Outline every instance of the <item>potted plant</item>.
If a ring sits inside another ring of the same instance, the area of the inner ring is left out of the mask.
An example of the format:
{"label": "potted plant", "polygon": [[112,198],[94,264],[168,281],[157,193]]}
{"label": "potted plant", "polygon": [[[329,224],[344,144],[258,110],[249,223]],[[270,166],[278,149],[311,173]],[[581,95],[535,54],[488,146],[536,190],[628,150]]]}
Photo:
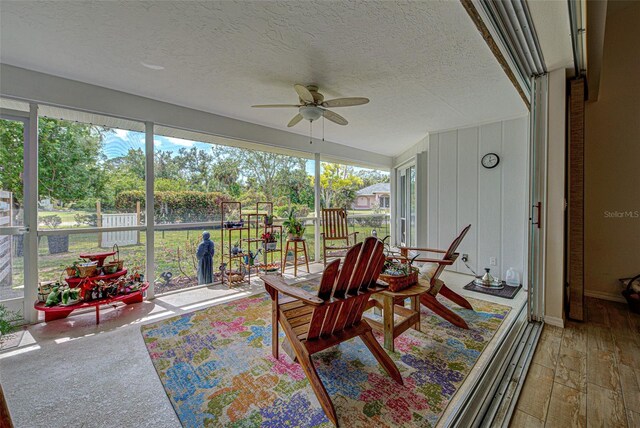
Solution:
{"label": "potted plant", "polygon": [[[51,235],[47,237],[48,247],[50,254],[55,254],[64,253],[68,252],[69,244],[69,236],[65,234],[66,235]],[[39,222],[44,225],[50,229],[57,229],[61,225],[62,221],[60,216],[57,215],[41,216]]]}
{"label": "potted plant", "polygon": [[274,215],[268,214],[264,216],[264,225],[267,226],[271,226],[273,225]]}
{"label": "potted plant", "polygon": [[292,207],[287,213],[287,217],[283,224],[283,228],[287,231],[288,235],[288,239],[301,239],[304,234],[305,228],[302,222],[295,217],[295,213]]}
{"label": "potted plant", "polygon": [[0,304],[0,344],[3,340],[3,337],[12,332],[14,328],[13,322],[20,320],[20,316],[18,312],[10,311],[4,306]]}
{"label": "potted plant", "polygon": [[79,276],[78,275],[78,264],[82,262],[83,261],[74,261],[71,266],[64,266],[64,267],[66,271],[67,277],[71,277],[71,278]]}
{"label": "potted plant", "polygon": [[275,234],[271,232],[266,232],[261,235],[261,238],[263,242],[263,247],[265,251],[271,251],[276,249],[277,247],[277,238]]}
{"label": "potted plant", "polygon": [[413,266],[413,262],[419,256],[417,255],[411,259],[405,259],[396,255],[396,253],[392,250],[390,245],[386,243],[388,236],[381,240],[385,246],[385,253],[386,259],[379,278],[387,283],[390,291],[395,292],[400,291],[414,284],[418,281],[418,277],[419,269]]}
{"label": "potted plant", "polygon": [[241,251],[239,247],[239,241],[236,241],[233,245],[232,249],[231,250],[231,254],[235,256],[236,255],[237,255],[242,252]]}

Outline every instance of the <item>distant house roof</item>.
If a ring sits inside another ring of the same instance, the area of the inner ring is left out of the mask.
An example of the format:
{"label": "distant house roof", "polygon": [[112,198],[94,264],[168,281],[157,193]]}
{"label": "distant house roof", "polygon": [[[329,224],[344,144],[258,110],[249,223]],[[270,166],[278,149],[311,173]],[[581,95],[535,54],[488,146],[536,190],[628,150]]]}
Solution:
{"label": "distant house roof", "polygon": [[390,183],[378,183],[373,185],[369,186],[357,191],[357,195],[360,196],[372,195],[380,193],[390,193]]}

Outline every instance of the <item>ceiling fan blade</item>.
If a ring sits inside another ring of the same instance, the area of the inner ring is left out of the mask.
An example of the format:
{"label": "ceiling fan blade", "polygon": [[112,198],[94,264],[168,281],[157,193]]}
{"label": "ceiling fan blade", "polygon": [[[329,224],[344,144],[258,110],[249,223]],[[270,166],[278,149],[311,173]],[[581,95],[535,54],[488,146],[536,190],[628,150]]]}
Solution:
{"label": "ceiling fan blade", "polygon": [[313,96],[309,90],[304,86],[299,84],[295,84],[294,88],[302,101],[303,100],[306,103],[315,103]]}
{"label": "ceiling fan blade", "polygon": [[294,126],[302,120],[303,118],[301,114],[297,114],[297,115],[293,117],[287,125],[287,127],[292,127]]}
{"label": "ceiling fan blade", "polygon": [[346,97],[344,98],[339,98],[326,101],[322,103],[322,107],[344,107],[361,105],[369,103],[369,99],[364,97]]}
{"label": "ceiling fan blade", "polygon": [[301,105],[281,104],[270,104],[266,105],[253,105],[250,107],[257,108],[299,108],[300,106]]}
{"label": "ceiling fan blade", "polygon": [[335,123],[343,126],[348,124],[348,122],[345,118],[338,114],[329,110],[324,110],[324,117],[329,120]]}

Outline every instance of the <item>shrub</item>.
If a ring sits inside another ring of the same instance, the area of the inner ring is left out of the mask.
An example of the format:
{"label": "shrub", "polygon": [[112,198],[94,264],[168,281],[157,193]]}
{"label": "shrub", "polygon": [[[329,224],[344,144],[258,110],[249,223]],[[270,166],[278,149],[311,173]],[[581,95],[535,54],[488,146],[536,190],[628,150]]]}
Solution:
{"label": "shrub", "polygon": [[293,209],[297,217],[307,217],[311,211],[308,206],[301,204],[293,204],[290,206],[286,205],[278,206],[274,206],[274,211],[275,215],[281,218],[286,218],[288,215],[290,209]]}
{"label": "shrub", "polygon": [[[220,215],[220,203],[231,200],[230,196],[218,192],[174,191],[154,192],[154,210],[156,219],[165,222],[176,222],[185,223],[206,221],[210,221]],[[116,198],[116,209],[123,211],[128,211],[137,201],[141,201],[141,208],[143,208],[145,203],[144,192],[140,191],[125,191],[119,193]]]}
{"label": "shrub", "polygon": [[[96,206],[97,198],[93,197],[89,197],[91,198],[88,198],[77,201],[70,205],[73,209],[94,210],[96,209]],[[106,206],[104,202],[103,203],[103,207],[105,207]]]}
{"label": "shrub", "polygon": [[92,214],[84,215],[80,214],[76,214],[75,213],[74,218],[76,225],[76,227],[81,227],[79,226],[85,225],[93,227],[97,226],[97,214]]}
{"label": "shrub", "polygon": [[50,215],[46,216],[43,216],[39,218],[39,222],[49,228],[56,228],[61,225],[62,221],[61,217],[57,215]]}
{"label": "shrub", "polygon": [[0,304],[0,337],[11,332],[14,328],[13,323],[21,318],[19,312],[10,311],[4,306]]}

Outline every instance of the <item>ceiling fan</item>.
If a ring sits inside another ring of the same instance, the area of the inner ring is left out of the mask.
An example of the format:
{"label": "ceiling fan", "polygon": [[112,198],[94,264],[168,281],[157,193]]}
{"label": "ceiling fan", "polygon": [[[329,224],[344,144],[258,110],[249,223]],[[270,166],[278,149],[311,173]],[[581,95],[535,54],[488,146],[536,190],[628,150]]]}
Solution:
{"label": "ceiling fan", "polygon": [[315,85],[307,85],[295,84],[294,88],[298,95],[300,104],[283,104],[261,105],[253,105],[254,108],[298,108],[298,114],[291,119],[287,126],[292,127],[298,123],[303,119],[309,120],[311,122],[323,117],[339,125],[347,125],[348,121],[340,115],[327,108],[332,108],[362,105],[369,102],[369,98],[359,97],[352,97],[340,98],[324,101],[324,96],[318,92],[318,87]]}

